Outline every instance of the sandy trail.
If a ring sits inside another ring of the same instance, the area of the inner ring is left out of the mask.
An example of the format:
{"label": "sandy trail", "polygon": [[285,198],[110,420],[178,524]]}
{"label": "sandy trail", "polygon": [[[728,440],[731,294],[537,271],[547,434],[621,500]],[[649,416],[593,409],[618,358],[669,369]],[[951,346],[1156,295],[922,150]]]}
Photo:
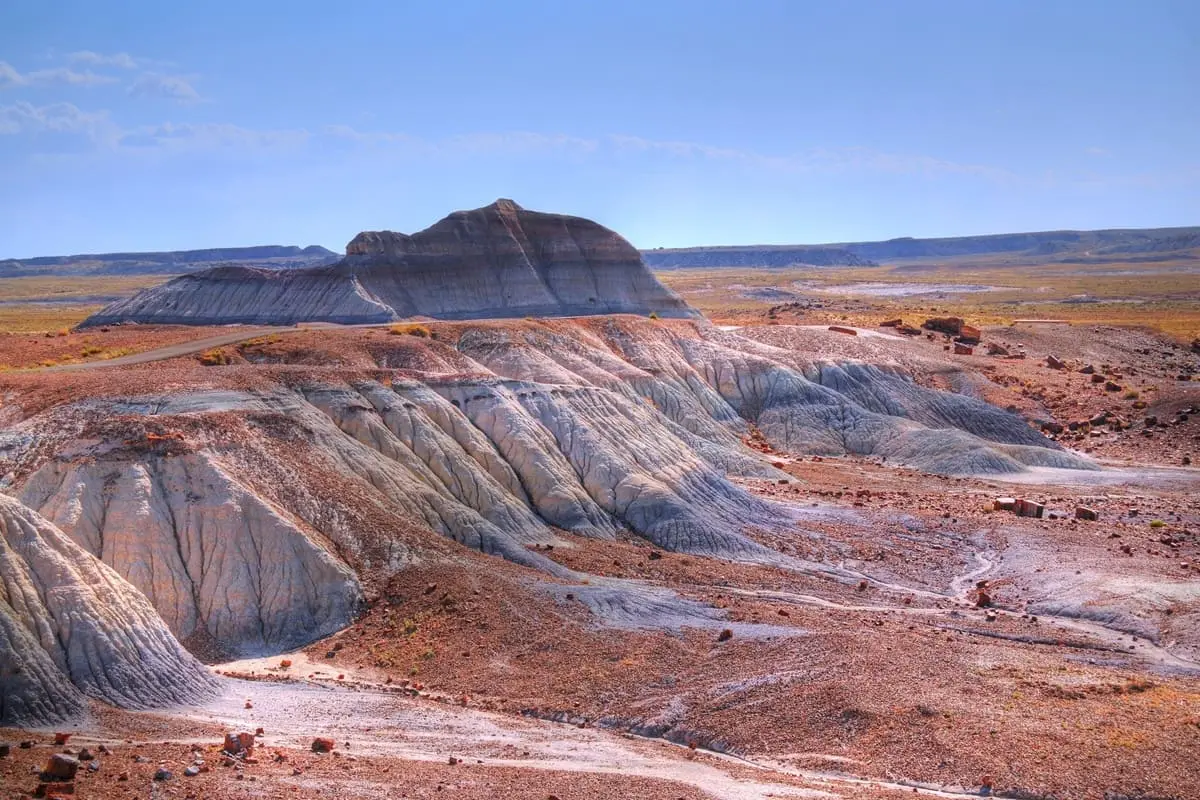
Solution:
{"label": "sandy trail", "polygon": [[[847,774],[790,768],[784,764],[701,751],[694,754],[685,747],[657,739],[649,739],[597,729],[491,713],[371,689],[321,686],[304,683],[281,684],[226,679],[223,693],[206,705],[174,712],[182,718],[239,730],[265,728],[264,746],[307,749],[315,735],[332,737],[345,755],[374,756],[443,763],[451,756],[462,759],[464,770],[477,763],[510,768],[643,777],[680,783],[727,800],[764,800],[783,797],[826,798],[843,796],[839,789],[860,796],[864,790],[891,790],[952,799],[979,795],[966,790],[861,778]],[[237,661],[221,668],[237,670],[245,664]],[[245,700],[252,699],[254,708],[245,709]],[[194,743],[212,744],[206,739]]]}
{"label": "sandy trail", "polygon": [[1108,461],[1098,461],[1099,470],[1076,470],[1047,467],[1031,467],[1016,473],[992,474],[984,476],[988,480],[1004,483],[1037,486],[1075,488],[1108,487],[1126,491],[1138,488],[1177,491],[1193,491],[1200,486],[1200,468],[1165,466]]}
{"label": "sandy trail", "polygon": [[[725,591],[737,595],[847,612],[864,613],[895,613],[925,617],[949,617],[953,614],[961,614],[961,606],[969,605],[968,594],[976,582],[995,568],[1000,558],[992,550],[972,553],[975,567],[952,578],[948,594],[943,594],[877,580],[864,573],[863,577],[891,590],[953,602],[956,608],[935,608],[885,604],[845,604],[812,595],[778,590],[757,590],[726,587]],[[1042,624],[1086,635],[1099,642],[1096,648],[1136,658],[1150,665],[1190,674],[1200,674],[1200,662],[1178,656],[1148,639],[1117,630],[1094,621],[1039,613],[1038,619]],[[999,606],[997,610],[1013,612]],[[1044,635],[1037,639],[1050,638]]]}

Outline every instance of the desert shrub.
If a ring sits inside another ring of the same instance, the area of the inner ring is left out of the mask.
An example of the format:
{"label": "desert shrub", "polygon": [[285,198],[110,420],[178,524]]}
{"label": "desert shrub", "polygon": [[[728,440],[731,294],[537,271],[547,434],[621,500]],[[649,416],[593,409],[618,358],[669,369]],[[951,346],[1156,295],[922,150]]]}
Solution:
{"label": "desert shrub", "polygon": [[1159,529],[1164,528],[1166,524],[1164,521],[1155,519],[1149,523],[1151,528],[1155,529]]}
{"label": "desert shrub", "polygon": [[58,330],[56,335],[59,337],[67,337],[70,333],[70,328],[64,327]]}
{"label": "desert shrub", "polygon": [[94,345],[89,345],[82,348],[80,352],[80,357],[85,358],[102,353],[104,348]]}
{"label": "desert shrub", "polygon": [[1124,399],[1129,400],[1137,400],[1139,397],[1139,392],[1135,390],[1129,390],[1124,395]]}
{"label": "desert shrub", "polygon": [[389,328],[390,335],[409,335],[421,338],[432,338],[432,333],[428,326],[417,324],[405,324],[401,325],[394,325]]}
{"label": "desert shrub", "polygon": [[651,313],[650,311],[649,317],[651,320],[655,320],[659,319],[659,314],[658,316],[657,312],[652,311]]}
{"label": "desert shrub", "polygon": [[202,365],[207,366],[227,365],[231,363],[231,358],[228,354],[221,350],[208,350],[200,353],[199,360]]}

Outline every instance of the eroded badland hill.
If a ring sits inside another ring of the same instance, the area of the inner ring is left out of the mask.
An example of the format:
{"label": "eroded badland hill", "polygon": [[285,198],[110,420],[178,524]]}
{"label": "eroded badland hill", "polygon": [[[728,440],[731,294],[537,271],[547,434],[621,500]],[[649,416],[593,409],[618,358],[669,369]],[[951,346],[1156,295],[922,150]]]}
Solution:
{"label": "eroded badland hill", "polygon": [[[1200,777],[1200,510],[1193,467],[1200,396],[1190,379],[1200,356],[1151,332],[1071,326],[985,327],[971,346],[934,330],[818,324],[798,306],[739,312],[738,324],[714,325],[657,282],[624,240],[595,224],[500,204],[454,215],[419,235],[361,234],[338,265],[277,275],[241,270],[186,276],[105,309],[84,336],[120,338],[131,351],[110,361],[0,372],[0,725],[0,792],[101,797],[875,797],[1190,798]],[[269,323],[270,329],[113,324],[183,320]],[[389,325],[291,325],[335,320]]]}

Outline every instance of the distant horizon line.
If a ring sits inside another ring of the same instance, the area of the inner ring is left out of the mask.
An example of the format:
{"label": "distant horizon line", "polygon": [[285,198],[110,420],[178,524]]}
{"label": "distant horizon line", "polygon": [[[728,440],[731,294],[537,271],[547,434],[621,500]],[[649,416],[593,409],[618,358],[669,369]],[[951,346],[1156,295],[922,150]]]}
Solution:
{"label": "distant horizon line", "polygon": [[[1194,231],[1200,234],[1200,224],[1147,227],[1064,228],[937,236],[902,236],[874,239],[846,240],[833,242],[791,242],[779,243],[759,242],[740,244],[708,244],[643,247],[631,242],[639,252],[764,248],[838,248],[860,245],[880,244],[903,241],[947,241],[996,237],[1065,233],[1144,232]],[[120,249],[64,254],[47,254],[27,256],[0,257],[0,264],[11,261],[19,262],[50,258],[84,258],[92,256],[109,256],[117,254],[142,255],[176,253],[191,253],[209,250],[238,250],[271,247],[295,247],[302,250],[314,247],[320,247],[335,255],[344,255],[345,247],[334,249],[322,244],[299,245],[274,243],[266,244],[259,243],[246,245],[216,245],[169,249]],[[621,236],[620,231],[609,228]]]}

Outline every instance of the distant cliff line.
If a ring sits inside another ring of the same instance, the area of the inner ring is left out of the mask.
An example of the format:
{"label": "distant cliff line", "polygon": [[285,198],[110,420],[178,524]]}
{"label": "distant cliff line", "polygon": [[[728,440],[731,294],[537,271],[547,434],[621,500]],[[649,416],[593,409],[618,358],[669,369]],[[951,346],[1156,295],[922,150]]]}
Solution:
{"label": "distant cliff line", "polygon": [[905,237],[883,241],[800,245],[721,246],[678,248],[659,248],[642,251],[643,258],[651,269],[737,267],[836,266],[875,266],[882,262],[912,259],[939,259],[972,256],[1009,255],[1045,261],[1092,263],[1123,260],[1134,261],[1163,260],[1170,258],[1200,258],[1200,226],[1146,229],[1114,229],[1079,231],[1070,230],[922,239]]}
{"label": "distant cliff line", "polygon": [[177,274],[198,271],[216,266],[231,265],[265,268],[295,268],[319,266],[337,261],[339,254],[315,244],[307,247],[267,245],[259,246],[152,252],[121,252],[0,260],[0,277],[18,277],[48,275],[108,275]]}
{"label": "distant cliff line", "polygon": [[[1115,261],[1153,261],[1171,259],[1200,259],[1200,226],[1142,229],[1069,230],[938,238],[899,238],[881,241],[818,244],[723,246],[642,249],[643,261],[652,269],[731,267],[846,266],[874,266],[887,261],[956,258],[971,256],[1010,255],[1041,261],[1088,264]],[[335,251],[316,245],[306,247],[269,245],[260,246],[153,252],[122,252],[0,260],[0,277],[51,275],[103,275],[182,274],[220,266],[292,269],[332,264],[341,258]]]}

